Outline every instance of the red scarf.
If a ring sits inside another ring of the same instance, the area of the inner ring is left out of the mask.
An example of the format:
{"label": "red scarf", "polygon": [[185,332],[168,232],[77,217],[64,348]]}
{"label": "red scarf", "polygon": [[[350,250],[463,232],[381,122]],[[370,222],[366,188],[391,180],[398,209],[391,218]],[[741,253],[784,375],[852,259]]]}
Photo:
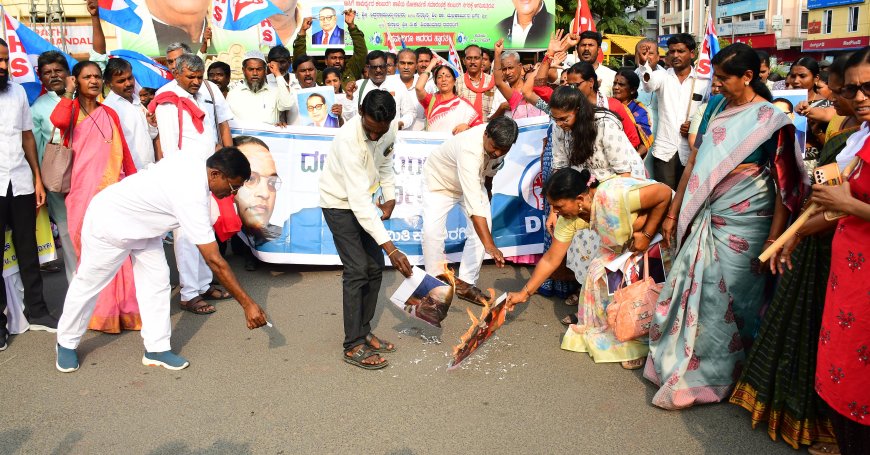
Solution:
{"label": "red scarf", "polygon": [[478,113],[482,119],[486,117],[482,111],[482,94],[487,91],[492,90],[495,84],[494,77],[490,77],[489,84],[486,84],[486,78],[487,74],[482,72],[481,75],[481,87],[479,88],[474,87],[471,79],[469,73],[465,72],[463,77],[465,85],[468,89],[477,94],[473,104],[474,108]]}
{"label": "red scarf", "polygon": [[204,130],[203,122],[205,114],[194,101],[188,98],[179,97],[175,92],[167,91],[156,96],[149,105],[149,112],[154,113],[159,104],[172,104],[176,106],[178,114],[178,125],[179,130],[178,137],[178,147],[180,151],[182,146],[183,118],[182,116],[185,111],[189,113],[195,129],[201,134]]}

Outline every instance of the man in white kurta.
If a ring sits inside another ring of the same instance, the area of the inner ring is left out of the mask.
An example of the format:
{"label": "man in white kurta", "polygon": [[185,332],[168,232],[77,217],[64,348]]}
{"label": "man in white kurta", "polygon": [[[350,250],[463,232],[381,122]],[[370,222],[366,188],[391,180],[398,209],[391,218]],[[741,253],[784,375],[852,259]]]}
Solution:
{"label": "man in white kurta", "polygon": [[[234,86],[227,95],[227,103],[232,111],[235,119],[239,120],[266,123],[273,125],[278,124],[282,114],[294,108],[297,104],[295,90],[291,89],[286,81],[282,76],[276,63],[268,66],[262,53],[255,51],[247,52],[245,59],[242,64],[245,81]],[[274,84],[267,83],[266,77],[267,71],[272,73]]]}
{"label": "man in white kurta", "polygon": [[381,51],[371,51],[367,57],[367,64],[369,79],[363,79],[356,81],[356,91],[354,95],[354,102],[359,107],[367,94],[375,90],[380,90],[388,92],[394,97],[397,109],[396,117],[399,129],[411,129],[417,115],[417,107],[419,103],[416,98],[409,95],[409,90],[399,78],[388,78],[386,72],[386,61],[385,54]]}
{"label": "man in white kurta", "polygon": [[162,235],[169,230],[183,228],[191,242],[197,245],[197,254],[204,256],[221,281],[239,301],[245,312],[248,328],[253,329],[266,324],[266,317],[260,308],[241,288],[231,270],[218,251],[210,217],[211,192],[221,197],[232,195],[250,176],[250,164],[237,148],[225,148],[204,162],[192,154],[175,154],[110,186],[94,197],[87,210],[82,229],[82,257],[77,274],[67,292],[63,313],[58,326],[56,368],[62,372],[72,372],[79,368],[76,350],[86,330],[100,292],[112,279],[127,257],[132,257],[137,296],[142,323],[141,333],[146,351],[142,359],[144,365],[161,366],[174,370],[182,369],[190,365],[185,359],[171,352],[170,339],[171,335],[169,270],[163,248]]}
{"label": "man in white kurta", "polygon": [[124,136],[131,153],[136,168],[140,170],[155,162],[157,158],[154,147],[154,141],[159,134],[156,125],[149,124],[148,117],[153,116],[143,107],[135,90],[135,81],[133,77],[131,65],[125,60],[118,58],[108,60],[104,74],[105,81],[109,86],[111,91],[105,99],[103,104],[113,109],[119,117]]}
{"label": "man in white kurta", "polygon": [[466,216],[466,239],[456,283],[456,296],[481,306],[488,298],[475,286],[485,254],[491,254],[499,267],[503,267],[505,259],[494,243],[491,233],[491,213],[489,197],[484,185],[486,177],[494,176],[503,164],[502,158],[510,149],[518,137],[518,127],[514,120],[501,116],[486,124],[469,129],[452,137],[431,154],[424,165],[423,220],[423,252],[426,271],[432,275],[439,275],[446,264],[445,241],[447,234],[447,215],[458,203]]}
{"label": "man in white kurta", "polygon": [[[217,145],[232,146],[228,123],[233,116],[217,86],[203,79],[204,65],[199,57],[189,54],[183,54],[176,59],[175,80],[161,89],[151,104],[156,106],[155,111],[163,157],[169,157],[181,154],[192,154],[204,161],[214,153]],[[194,299],[203,298],[207,300],[218,298],[226,298],[227,294],[210,286],[213,275],[195,246],[185,235],[182,227],[173,232],[174,246],[181,288],[181,303],[184,308]],[[202,123],[198,128],[193,115],[182,107],[183,112],[179,121],[179,107],[193,102],[194,108],[203,114]],[[179,103],[161,102],[164,93],[173,94]],[[212,312],[208,307],[204,312]]]}

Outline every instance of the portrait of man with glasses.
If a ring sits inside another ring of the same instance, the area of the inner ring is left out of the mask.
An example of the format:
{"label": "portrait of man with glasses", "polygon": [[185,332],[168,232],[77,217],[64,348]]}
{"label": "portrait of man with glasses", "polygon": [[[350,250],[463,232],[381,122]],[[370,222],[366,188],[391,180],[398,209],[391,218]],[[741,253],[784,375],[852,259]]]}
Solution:
{"label": "portrait of man with glasses", "polygon": [[277,173],[276,164],[266,143],[257,138],[249,136],[239,136],[233,139],[235,144],[251,164],[251,176],[241,187],[237,188],[236,201],[242,223],[242,229],[254,246],[276,239],[281,235],[282,230],[281,226],[270,224],[270,220],[274,211],[277,192],[283,183]]}
{"label": "portrait of man with glasses", "polygon": [[341,6],[331,7],[327,6],[319,9],[319,11],[313,11],[313,16],[321,29],[312,35],[312,45],[317,46],[339,45],[343,46],[345,43],[345,30],[339,26],[343,18],[341,13],[344,8]]}

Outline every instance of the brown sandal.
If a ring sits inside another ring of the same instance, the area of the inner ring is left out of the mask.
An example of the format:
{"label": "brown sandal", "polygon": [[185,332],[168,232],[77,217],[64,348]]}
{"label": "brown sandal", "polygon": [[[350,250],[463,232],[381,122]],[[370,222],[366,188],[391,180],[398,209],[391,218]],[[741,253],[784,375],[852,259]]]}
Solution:
{"label": "brown sandal", "polygon": [[[371,333],[366,336],[366,344],[373,352],[380,353],[391,353],[396,351],[396,348],[394,344],[386,340],[381,339]],[[378,346],[373,345],[376,342]]]}
{"label": "brown sandal", "polygon": [[204,292],[200,294],[201,298],[207,301],[217,301],[230,299],[231,295],[226,291],[219,288],[215,286],[209,286],[209,288]]}
{"label": "brown sandal", "polygon": [[[216,310],[212,304],[206,302],[202,297],[198,296],[186,302],[181,300],[180,304],[180,308],[185,311],[200,315],[205,315],[210,314],[215,312]],[[206,309],[210,307],[210,310]]]}

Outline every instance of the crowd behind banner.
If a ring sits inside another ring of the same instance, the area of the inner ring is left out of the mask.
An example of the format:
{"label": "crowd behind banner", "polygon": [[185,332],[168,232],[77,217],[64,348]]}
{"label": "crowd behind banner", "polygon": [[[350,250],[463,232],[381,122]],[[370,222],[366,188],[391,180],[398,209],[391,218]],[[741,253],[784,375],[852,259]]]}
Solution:
{"label": "crowd behind banner", "polygon": [[[130,50],[107,52],[97,0],[87,1],[95,32],[90,60],[73,65],[56,49],[38,53],[35,71],[44,92],[30,103],[9,65],[0,66],[3,129],[0,183],[9,182],[0,200],[0,232],[10,228],[4,260],[4,308],[15,314],[0,321],[0,348],[5,349],[8,333],[59,328],[43,299],[40,263],[54,258],[56,241],[69,283],[79,283],[75,269],[90,241],[86,215],[104,191],[137,174],[168,172],[167,165],[196,156],[201,166],[237,153],[250,165],[250,176],[234,184],[232,171],[208,169],[211,194],[206,209],[222,254],[242,255],[249,272],[265,263],[344,264],[345,361],[365,369],[384,368],[393,345],[372,335],[366,315],[373,312],[385,259],[407,276],[411,261],[438,276],[445,262],[461,261],[455,282],[456,296],[477,304],[487,302],[477,283],[482,259],[535,266],[529,281],[507,297],[509,309],[539,293],[569,305],[561,348],[642,372],[655,388],[652,404],[673,410],[728,400],[750,412],[752,426],[767,426],[771,437],[816,453],[867,453],[870,449],[870,330],[867,265],[870,225],[870,47],[823,62],[805,56],[792,63],[784,81],[770,76],[770,56],[739,43],[717,50],[684,33],[669,37],[664,59],[654,39],[639,40],[633,67],[611,68],[598,61],[603,36],[591,30],[576,34],[552,29],[553,2],[518,2],[488,14],[485,47],[461,32],[449,44],[462,50],[444,57],[417,43],[424,39],[405,23],[383,31],[365,12],[317,2],[294,14],[294,34],[279,32],[286,24],[267,23],[291,48],[276,44],[264,55],[253,37],[242,59],[240,80],[226,62],[203,62],[223,37],[204,20],[199,38],[159,32],[157,19],[142,24],[162,38],[147,40],[148,56],[160,49],[164,66]],[[137,298],[133,263],[127,258],[99,296],[88,327],[109,333],[145,328],[146,363],[181,369],[189,363],[168,350],[168,333],[146,329],[155,314]],[[181,309],[203,315],[216,311],[210,301],[236,297],[245,309],[250,329],[266,323],[250,309],[257,306],[236,286],[212,286],[212,269],[224,280],[228,274],[202,248],[202,233],[182,225],[160,237],[173,247],[179,270]],[[44,189],[39,163],[71,149],[67,187]],[[58,342],[58,370],[75,371],[77,339],[62,318]],[[532,44],[546,49],[532,66],[514,49]],[[0,43],[0,64],[20,50]],[[367,291],[350,289],[351,276],[368,283]],[[47,239],[49,215],[58,233]]]}

